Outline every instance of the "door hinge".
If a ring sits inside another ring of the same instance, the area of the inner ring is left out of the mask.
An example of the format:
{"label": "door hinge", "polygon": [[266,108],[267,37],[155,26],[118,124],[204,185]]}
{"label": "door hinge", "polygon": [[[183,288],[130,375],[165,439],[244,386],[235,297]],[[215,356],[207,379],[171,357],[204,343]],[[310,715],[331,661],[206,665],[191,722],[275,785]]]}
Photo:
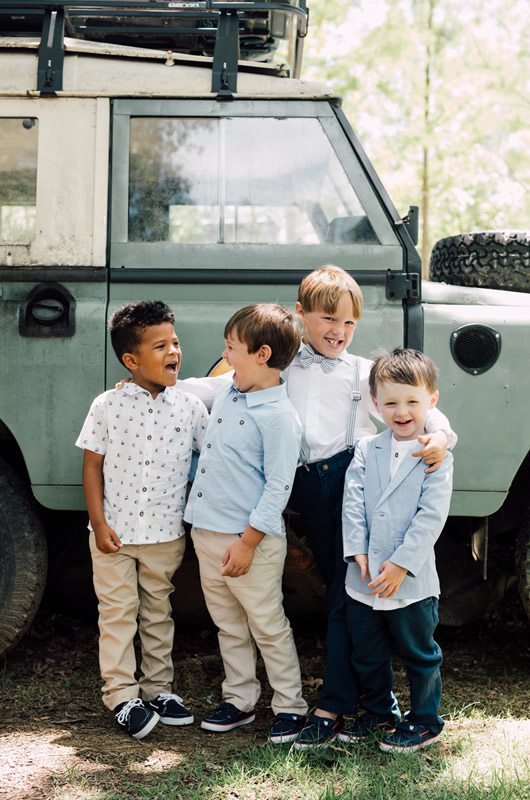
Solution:
{"label": "door hinge", "polygon": [[386,298],[390,300],[419,300],[421,297],[421,277],[419,273],[394,272],[388,269],[386,276]]}

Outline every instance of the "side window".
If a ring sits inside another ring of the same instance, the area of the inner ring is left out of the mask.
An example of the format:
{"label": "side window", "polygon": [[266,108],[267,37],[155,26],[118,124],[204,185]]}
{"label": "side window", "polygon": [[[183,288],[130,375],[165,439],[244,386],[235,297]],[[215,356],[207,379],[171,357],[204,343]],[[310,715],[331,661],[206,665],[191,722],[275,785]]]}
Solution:
{"label": "side window", "polygon": [[196,118],[142,117],[130,118],[129,152],[128,242],[166,242],[180,244],[236,244],[300,245],[378,243],[378,239],[356,193],[319,121],[312,118],[244,117]]}
{"label": "side window", "polygon": [[38,122],[36,118],[0,118],[0,243],[30,243],[35,237],[38,129]]}

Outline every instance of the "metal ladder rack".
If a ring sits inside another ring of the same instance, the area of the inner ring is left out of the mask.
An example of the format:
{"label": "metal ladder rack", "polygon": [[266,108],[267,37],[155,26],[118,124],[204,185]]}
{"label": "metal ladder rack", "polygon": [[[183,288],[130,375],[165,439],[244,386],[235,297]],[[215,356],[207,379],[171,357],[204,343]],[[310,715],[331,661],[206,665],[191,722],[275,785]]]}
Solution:
{"label": "metal ladder rack", "polygon": [[[150,46],[144,43],[154,37],[157,42],[174,43],[187,36],[209,54],[213,53],[212,72],[212,91],[221,100],[231,100],[237,89],[237,78],[242,36],[247,35],[254,43],[261,38],[265,59],[274,47],[275,38],[290,38],[293,43],[291,73],[295,78],[300,76],[303,42],[307,33],[308,13],[305,0],[278,3],[274,0],[197,0],[189,2],[182,0],[58,0],[49,3],[41,0],[0,0],[0,31],[11,31],[15,36],[40,34],[37,89],[43,95],[53,95],[63,88],[64,41],[65,33],[75,38],[118,43],[132,41],[138,46]],[[178,52],[180,48],[172,46],[163,48]],[[257,30],[261,37],[251,36]]]}

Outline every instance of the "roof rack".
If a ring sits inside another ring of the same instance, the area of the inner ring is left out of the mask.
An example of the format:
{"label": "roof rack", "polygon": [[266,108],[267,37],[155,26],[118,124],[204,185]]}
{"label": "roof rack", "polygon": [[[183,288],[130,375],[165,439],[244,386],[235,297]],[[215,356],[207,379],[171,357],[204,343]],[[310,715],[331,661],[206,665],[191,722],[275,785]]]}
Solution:
{"label": "roof rack", "polygon": [[305,0],[287,0],[283,3],[272,0],[193,0],[84,0],[57,0],[50,2],[39,0],[3,0],[0,9],[0,30],[13,36],[40,35],[37,81],[37,91],[46,96],[63,90],[64,36],[118,44],[134,44],[144,47],[153,46],[171,51],[213,56],[212,71],[212,90],[220,100],[231,100],[237,89],[237,70],[240,57],[262,61],[270,61],[280,39],[289,39],[290,74],[300,78],[303,40],[307,33],[308,13]]}

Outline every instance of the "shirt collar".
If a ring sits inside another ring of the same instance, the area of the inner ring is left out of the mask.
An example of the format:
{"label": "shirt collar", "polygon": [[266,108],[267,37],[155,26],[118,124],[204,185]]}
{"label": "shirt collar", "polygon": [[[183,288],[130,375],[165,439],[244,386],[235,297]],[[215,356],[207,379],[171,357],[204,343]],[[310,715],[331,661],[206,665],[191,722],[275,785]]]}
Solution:
{"label": "shirt collar", "polygon": [[[152,399],[150,393],[148,392],[133,381],[130,381],[123,384],[122,391],[131,396],[140,393],[144,395],[148,395]],[[160,392],[156,399],[160,398],[164,401],[169,403],[172,405],[175,403],[177,390],[176,386],[165,387],[165,389],[161,392]]]}
{"label": "shirt collar", "polygon": [[281,380],[280,384],[266,389],[251,392],[241,393],[233,384],[230,388],[230,393],[246,398],[247,406],[252,407],[267,403],[276,402],[287,397],[287,391],[286,386],[283,380]]}

